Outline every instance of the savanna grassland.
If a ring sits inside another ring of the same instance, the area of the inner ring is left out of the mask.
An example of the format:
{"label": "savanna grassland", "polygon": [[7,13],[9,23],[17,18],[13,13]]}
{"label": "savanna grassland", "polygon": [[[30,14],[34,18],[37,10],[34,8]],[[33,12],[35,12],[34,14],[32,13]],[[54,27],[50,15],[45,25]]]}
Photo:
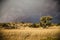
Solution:
{"label": "savanna grassland", "polygon": [[57,23],[53,23],[51,22],[52,18],[53,17],[47,16],[48,17],[45,16],[41,18],[39,23],[23,23],[25,22],[17,23],[13,22],[9,23],[0,23],[0,40],[60,40],[60,23],[56,24]]}
{"label": "savanna grassland", "polygon": [[1,29],[0,32],[0,40],[60,40],[60,29],[56,28],[51,28],[53,29],[48,28],[50,29],[46,29],[34,28],[26,28],[24,29]]}

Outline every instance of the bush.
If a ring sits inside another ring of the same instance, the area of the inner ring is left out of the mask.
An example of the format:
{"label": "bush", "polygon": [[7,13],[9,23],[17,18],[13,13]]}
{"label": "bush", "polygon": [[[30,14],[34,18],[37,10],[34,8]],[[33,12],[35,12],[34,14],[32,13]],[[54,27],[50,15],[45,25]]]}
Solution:
{"label": "bush", "polygon": [[22,21],[21,23],[23,24],[26,23]]}
{"label": "bush", "polygon": [[47,28],[46,27],[51,25],[52,23],[51,24],[52,17],[50,16],[43,16],[42,18],[41,16],[40,22],[40,26],[42,26],[43,28]]}
{"label": "bush", "polygon": [[10,28],[8,24],[9,23],[1,23],[0,27],[1,26],[3,28]]}
{"label": "bush", "polygon": [[7,24],[12,28],[10,29],[17,29],[17,27],[16,23],[9,22],[11,23]]}
{"label": "bush", "polygon": [[57,26],[60,26],[60,23],[58,23]]}
{"label": "bush", "polygon": [[38,28],[40,26],[38,25],[34,23],[35,24],[33,24],[28,27]]}
{"label": "bush", "polygon": [[2,28],[9,29],[17,29],[17,27],[16,23],[9,22],[11,23],[0,23],[0,25]]}

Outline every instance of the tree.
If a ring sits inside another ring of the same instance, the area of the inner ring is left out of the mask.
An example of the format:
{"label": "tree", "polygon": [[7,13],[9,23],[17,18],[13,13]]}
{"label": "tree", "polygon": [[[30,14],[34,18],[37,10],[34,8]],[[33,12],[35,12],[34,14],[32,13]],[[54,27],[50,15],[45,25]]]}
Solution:
{"label": "tree", "polygon": [[51,25],[51,20],[54,18],[51,16],[44,16],[40,18],[40,26],[41,26],[45,28],[46,28],[46,27]]}

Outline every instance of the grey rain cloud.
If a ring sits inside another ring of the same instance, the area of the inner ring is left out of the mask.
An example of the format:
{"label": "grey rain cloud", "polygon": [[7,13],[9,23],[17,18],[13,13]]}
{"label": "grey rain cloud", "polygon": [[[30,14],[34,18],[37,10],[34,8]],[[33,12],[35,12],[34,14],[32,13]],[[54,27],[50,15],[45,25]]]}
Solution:
{"label": "grey rain cloud", "polygon": [[59,10],[60,6],[60,0],[1,0],[0,3],[0,9],[1,7],[0,16],[0,22],[16,22],[25,21],[36,22],[40,20],[38,19],[42,16],[46,15],[50,15],[56,17],[56,21],[59,20],[60,12],[60,8]]}

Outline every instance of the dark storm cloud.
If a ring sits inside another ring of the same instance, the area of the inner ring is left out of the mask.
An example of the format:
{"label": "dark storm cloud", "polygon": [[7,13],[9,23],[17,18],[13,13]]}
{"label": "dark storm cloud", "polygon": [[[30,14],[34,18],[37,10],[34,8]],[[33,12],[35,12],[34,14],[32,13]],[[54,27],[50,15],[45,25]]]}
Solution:
{"label": "dark storm cloud", "polygon": [[2,5],[1,10],[1,16],[0,14],[1,18],[0,16],[0,22],[4,22],[17,21],[22,21],[20,20],[27,21],[33,21],[31,20],[35,21],[38,20],[41,16],[46,15],[51,15],[55,17],[56,17],[56,20],[58,16],[59,18],[60,14],[59,11],[60,13],[60,0],[2,0],[4,1],[0,1],[1,3],[1,7]]}

